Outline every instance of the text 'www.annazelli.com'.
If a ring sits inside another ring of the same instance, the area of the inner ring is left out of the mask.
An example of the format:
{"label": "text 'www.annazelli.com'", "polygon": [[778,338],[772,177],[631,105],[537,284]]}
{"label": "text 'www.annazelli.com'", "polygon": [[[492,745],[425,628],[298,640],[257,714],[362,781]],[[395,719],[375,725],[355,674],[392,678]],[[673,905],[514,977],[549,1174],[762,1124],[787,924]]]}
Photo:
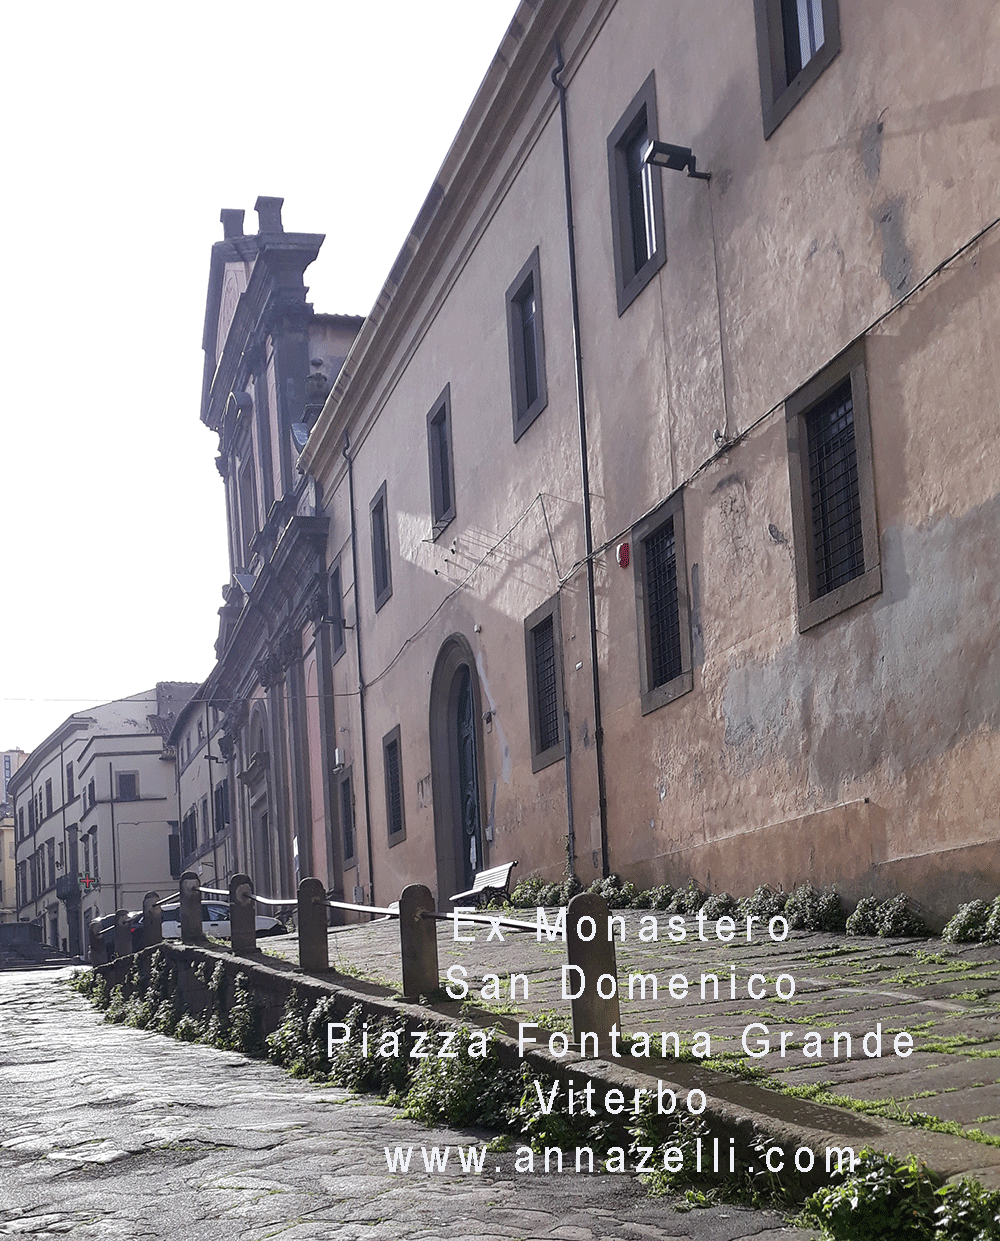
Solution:
{"label": "text 'www.annazelli.com'", "polygon": [[[542,1153],[523,1145],[516,1149],[513,1171],[517,1173],[560,1172],[648,1172],[658,1167],[675,1174],[684,1169],[698,1173],[733,1174],[738,1167],[734,1139],[729,1139],[728,1147],[716,1138],[704,1141],[699,1137],[688,1152],[676,1146],[656,1147],[635,1146],[628,1151],[623,1147],[611,1147],[600,1154],[586,1146],[567,1151],[557,1147],[546,1147]],[[478,1174],[483,1173],[489,1148],[485,1145],[467,1147],[447,1146],[384,1148],[388,1171],[402,1173],[416,1172],[435,1173],[454,1172]],[[749,1163],[746,1170],[776,1173],[793,1169],[801,1173],[823,1170],[823,1156],[809,1147],[785,1148],[779,1145],[755,1147],[753,1152],[758,1168]],[[828,1175],[853,1174],[859,1158],[851,1146],[825,1148],[825,1170]]]}

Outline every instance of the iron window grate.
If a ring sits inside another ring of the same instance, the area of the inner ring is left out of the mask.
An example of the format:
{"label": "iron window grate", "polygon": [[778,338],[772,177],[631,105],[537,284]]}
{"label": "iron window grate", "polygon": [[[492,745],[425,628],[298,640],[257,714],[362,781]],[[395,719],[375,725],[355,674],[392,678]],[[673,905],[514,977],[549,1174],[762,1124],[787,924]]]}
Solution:
{"label": "iron window grate", "polygon": [[807,415],[810,490],[815,586],[815,597],[820,598],[864,573],[864,555],[851,382],[849,378]]}
{"label": "iron window grate", "polygon": [[666,684],[682,673],[682,662],[674,526],[673,518],[644,540],[644,554],[646,603],[648,620],[650,689]]}
{"label": "iron window grate", "polygon": [[389,835],[398,834],[403,829],[399,745],[397,739],[386,744],[385,753],[386,776],[388,791],[389,813]]}
{"label": "iron window grate", "polygon": [[555,639],[553,617],[550,613],[533,631],[533,644],[537,725],[538,733],[537,743],[539,752],[543,752],[559,743],[559,716],[556,671]]}

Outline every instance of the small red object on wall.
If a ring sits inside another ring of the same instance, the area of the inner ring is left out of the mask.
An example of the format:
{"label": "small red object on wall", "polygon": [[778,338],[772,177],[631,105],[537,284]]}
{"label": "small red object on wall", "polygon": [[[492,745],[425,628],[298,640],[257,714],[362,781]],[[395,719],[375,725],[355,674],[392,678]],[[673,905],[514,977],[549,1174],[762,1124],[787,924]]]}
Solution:
{"label": "small red object on wall", "polygon": [[630,559],[630,546],[628,542],[623,542],[617,546],[617,558],[619,565],[623,568],[629,567]]}

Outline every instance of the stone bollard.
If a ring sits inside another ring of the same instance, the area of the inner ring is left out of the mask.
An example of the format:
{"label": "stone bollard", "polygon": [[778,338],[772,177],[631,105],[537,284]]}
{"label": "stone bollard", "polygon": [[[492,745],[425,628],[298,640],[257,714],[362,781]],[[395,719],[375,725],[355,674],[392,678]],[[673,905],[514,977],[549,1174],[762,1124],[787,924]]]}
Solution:
{"label": "stone bollard", "polygon": [[428,995],[437,991],[440,985],[436,919],[422,917],[423,912],[434,913],[434,899],[426,885],[413,884],[404,888],[399,901],[399,915],[403,992],[404,999],[415,1000],[421,995]]}
{"label": "stone bollard", "polygon": [[91,965],[95,967],[106,963],[108,959],[102,933],[98,926],[96,921],[90,923],[88,928],[90,961]]}
{"label": "stone bollard", "polygon": [[182,942],[189,943],[201,942],[204,938],[202,924],[200,880],[196,873],[187,870],[180,878],[180,917]]}
{"label": "stone bollard", "polygon": [[236,874],[231,878],[229,886],[229,897],[231,932],[231,946],[234,954],[244,954],[256,952],[256,909],[252,882],[246,874]]}
{"label": "stone bollard", "polygon": [[142,948],[149,947],[162,941],[162,914],[160,906],[158,892],[148,892],[143,896],[141,942],[136,945]]}
{"label": "stone bollard", "polygon": [[132,951],[132,939],[128,923],[129,919],[128,911],[119,909],[115,912],[114,935],[115,956],[120,957],[130,955]]}
{"label": "stone bollard", "polygon": [[324,885],[319,879],[310,877],[300,881],[298,892],[298,925],[299,965],[302,970],[310,972],[321,972],[329,970],[327,927],[326,893]]}
{"label": "stone bollard", "polygon": [[584,1032],[596,1034],[600,1055],[611,1055],[611,1029],[614,1024],[621,1030],[621,1023],[615,943],[608,924],[609,909],[605,898],[597,894],[581,893],[571,899],[567,911],[568,980],[572,1004],[573,1034],[574,1042],[579,1045]]}

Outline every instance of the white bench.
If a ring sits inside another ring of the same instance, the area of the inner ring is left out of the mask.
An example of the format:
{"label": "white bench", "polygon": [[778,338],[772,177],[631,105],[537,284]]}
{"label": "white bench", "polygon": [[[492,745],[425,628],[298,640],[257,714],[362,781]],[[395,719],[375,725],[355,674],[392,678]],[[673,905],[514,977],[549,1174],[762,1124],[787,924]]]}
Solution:
{"label": "white bench", "polygon": [[471,900],[477,907],[482,901],[493,897],[508,895],[512,872],[518,862],[514,861],[479,872],[475,877],[472,889],[450,896],[450,904]]}

